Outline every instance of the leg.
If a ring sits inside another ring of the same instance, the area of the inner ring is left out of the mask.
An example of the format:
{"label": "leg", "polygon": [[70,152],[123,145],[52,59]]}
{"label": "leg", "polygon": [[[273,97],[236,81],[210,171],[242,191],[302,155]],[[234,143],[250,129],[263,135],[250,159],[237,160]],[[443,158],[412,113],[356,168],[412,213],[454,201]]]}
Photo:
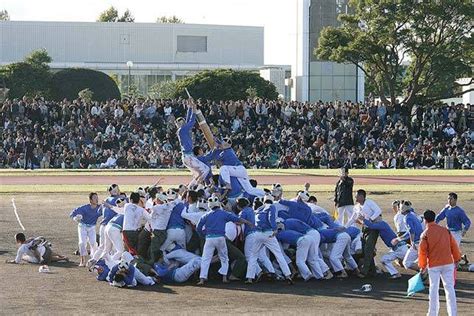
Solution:
{"label": "leg", "polygon": [[201,262],[201,258],[197,256],[183,266],[175,270],[174,280],[179,283],[181,283],[185,282],[200,268]]}
{"label": "leg", "polygon": [[365,243],[363,249],[364,247],[364,264],[361,271],[364,275],[368,275],[370,273],[376,273],[375,269],[374,254],[376,244],[379,234],[376,230],[367,229],[364,233],[364,239]]}
{"label": "leg", "polygon": [[[250,247],[248,258],[246,278],[249,279],[253,279],[255,278],[258,262],[257,264],[258,255],[263,247],[263,239],[266,237],[260,232],[254,232],[252,238],[252,245],[248,247]],[[251,237],[249,235],[247,238]],[[247,239],[246,242],[247,244]]]}
{"label": "leg", "polygon": [[226,244],[228,253],[228,257],[230,262],[233,262],[233,266],[231,272],[231,276],[235,277],[240,279],[245,277],[246,272],[247,262],[244,254],[230,241],[226,239],[225,240]]}
{"label": "leg", "polygon": [[339,207],[337,208],[338,216],[337,220],[339,224],[344,225],[344,219],[345,207]]}
{"label": "leg", "polygon": [[358,269],[358,266],[351,254],[351,243],[350,236],[344,250],[343,255],[344,260],[349,268],[351,269],[349,270],[354,270]]}
{"label": "leg", "polygon": [[106,240],[105,233],[106,225],[100,225],[99,230],[99,246],[97,247],[97,251],[95,251],[93,257],[91,253],[92,260],[93,258],[96,262],[103,254],[105,254],[104,250],[105,248],[105,238]]}
{"label": "leg", "polygon": [[204,245],[202,256],[200,272],[200,279],[203,280],[207,280],[209,267],[212,259],[215,247],[215,239],[217,238],[206,238]]}
{"label": "leg", "polygon": [[381,261],[382,264],[390,275],[393,276],[398,274],[398,270],[394,267],[393,262],[393,261],[397,259],[397,253],[392,250],[386,254],[382,256]]}
{"label": "leg", "polygon": [[115,252],[112,257],[113,260],[119,260],[124,250],[123,239],[122,241],[120,230],[114,227],[111,227],[106,233],[107,236],[111,241],[115,250]]}
{"label": "leg", "polygon": [[310,241],[303,236],[299,239],[297,243],[296,258],[296,264],[300,273],[300,274],[305,281],[309,280],[312,276],[311,272],[306,264],[306,259],[307,261],[310,245]]}
{"label": "leg", "polygon": [[418,270],[417,260],[418,258],[418,253],[417,249],[415,249],[414,245],[412,245],[407,252],[403,260],[403,264],[405,268],[405,269],[409,269]]}
{"label": "leg", "polygon": [[447,310],[449,316],[457,315],[457,310],[456,295],[454,287],[454,274],[455,264],[450,264],[442,267],[441,274],[441,280],[442,280],[446,298]]}
{"label": "leg", "polygon": [[135,268],[135,272],[134,277],[137,282],[138,283],[144,285],[154,285],[155,283],[151,277],[146,276],[137,268]]}
{"label": "leg", "polygon": [[230,186],[230,166],[222,165],[224,166],[221,166],[219,171],[222,179],[225,183],[225,184]]}
{"label": "leg", "polygon": [[238,180],[242,187],[248,194],[256,196],[263,196],[265,195],[265,191],[261,189],[254,187],[250,184],[250,182],[248,178],[238,178]]}
{"label": "leg", "polygon": [[440,267],[435,267],[433,268],[429,268],[428,271],[430,283],[429,292],[429,306],[428,315],[431,316],[437,316],[439,313],[439,283],[441,271],[440,273]]}
{"label": "leg", "polygon": [[264,243],[267,248],[273,253],[285,277],[287,277],[291,276],[291,272],[287,263],[284,258],[279,244],[276,238],[277,237],[270,237],[271,233],[267,234],[267,238]]}
{"label": "leg", "polygon": [[78,243],[80,258],[81,256],[80,262],[80,266],[84,264],[85,264],[85,258],[87,255],[86,245],[87,239],[87,231],[85,226],[79,225],[78,226]]}
{"label": "leg", "polygon": [[343,234],[340,234],[337,238],[335,243],[332,244],[332,248],[329,255],[329,259],[334,272],[340,272],[344,270],[342,263],[343,253],[347,243],[347,239],[339,237]]}
{"label": "leg", "polygon": [[[247,263],[247,267],[249,262],[252,255],[253,246],[255,243],[255,233],[252,233],[245,238],[244,249],[244,253]],[[256,271],[257,275],[258,274],[262,271],[260,267],[257,262]],[[260,251],[258,254],[258,259],[260,259]]]}
{"label": "leg", "polygon": [[229,265],[228,251],[224,236],[218,238],[214,238],[218,240],[216,240],[217,247],[217,252],[221,265],[221,267],[218,272],[223,276],[227,276]]}
{"label": "leg", "polygon": [[93,256],[97,250],[96,234],[96,230],[95,226],[93,226],[87,228],[88,240],[90,245],[91,251],[91,256]]}

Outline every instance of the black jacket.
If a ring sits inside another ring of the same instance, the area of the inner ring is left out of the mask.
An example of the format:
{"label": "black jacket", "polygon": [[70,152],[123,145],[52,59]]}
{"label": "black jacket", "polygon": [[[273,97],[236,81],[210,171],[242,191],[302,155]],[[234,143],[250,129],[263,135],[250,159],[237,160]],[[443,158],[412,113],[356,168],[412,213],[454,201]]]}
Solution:
{"label": "black jacket", "polygon": [[336,185],[334,202],[335,202],[337,207],[340,207],[348,205],[354,205],[353,196],[353,188],[354,180],[350,177],[346,177],[339,179],[339,180]]}

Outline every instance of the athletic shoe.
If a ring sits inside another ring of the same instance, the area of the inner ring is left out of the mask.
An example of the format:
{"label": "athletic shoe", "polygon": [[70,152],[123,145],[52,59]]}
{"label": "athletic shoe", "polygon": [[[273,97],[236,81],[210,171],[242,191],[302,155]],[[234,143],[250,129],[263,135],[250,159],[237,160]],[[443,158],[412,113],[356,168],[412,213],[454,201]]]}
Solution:
{"label": "athletic shoe", "polygon": [[396,280],[394,279],[399,279],[401,278],[401,274],[399,273],[392,275],[389,276],[389,279]]}
{"label": "athletic shoe", "polygon": [[330,270],[329,270],[324,274],[323,279],[325,280],[329,280],[333,278],[334,276]]}
{"label": "athletic shoe", "polygon": [[346,271],[344,270],[342,270],[337,276],[336,274],[336,278],[348,278],[348,275]]}

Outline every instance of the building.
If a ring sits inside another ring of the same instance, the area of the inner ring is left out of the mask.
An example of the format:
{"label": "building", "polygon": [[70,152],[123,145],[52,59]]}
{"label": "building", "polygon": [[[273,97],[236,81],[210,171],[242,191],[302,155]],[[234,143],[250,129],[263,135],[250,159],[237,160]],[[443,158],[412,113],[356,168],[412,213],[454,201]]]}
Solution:
{"label": "building", "polygon": [[130,73],[130,80],[142,93],[147,94],[151,86],[162,81],[178,79],[206,69],[226,68],[257,71],[264,67],[264,27],[179,24],[141,23],[64,22],[49,22],[5,21],[0,23],[0,65],[21,61],[33,50],[45,48],[54,61],[49,66],[54,70],[77,67],[99,70],[117,78],[123,91],[127,91]]}
{"label": "building", "polygon": [[364,99],[364,76],[353,64],[340,64],[317,59],[313,52],[318,42],[320,33],[323,28],[327,26],[337,26],[339,22],[336,17],[340,14],[348,12],[349,9],[348,4],[349,0],[297,0],[296,38],[295,41],[296,52],[292,64],[292,78],[291,82],[292,88],[292,99],[300,101],[315,101],[319,100],[326,101],[342,100],[361,101]]}

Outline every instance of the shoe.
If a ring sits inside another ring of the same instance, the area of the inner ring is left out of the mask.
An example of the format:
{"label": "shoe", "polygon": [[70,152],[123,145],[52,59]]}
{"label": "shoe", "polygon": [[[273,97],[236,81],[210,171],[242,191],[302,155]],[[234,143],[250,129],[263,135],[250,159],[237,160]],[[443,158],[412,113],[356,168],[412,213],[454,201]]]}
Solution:
{"label": "shoe", "polygon": [[195,285],[201,286],[205,285],[205,281],[206,280],[202,279]]}
{"label": "shoe", "polygon": [[394,279],[399,279],[401,278],[401,274],[399,273],[397,273],[397,274],[389,276],[389,279],[396,280]]}
{"label": "shoe", "polygon": [[226,276],[223,276],[222,282],[226,284],[229,283],[230,283],[230,282]]}
{"label": "shoe", "polygon": [[97,260],[93,259],[91,259],[87,261],[86,266],[87,268],[91,269],[97,262]]}
{"label": "shoe", "polygon": [[253,280],[249,278],[247,278],[247,281],[246,279],[245,284],[253,284]]}
{"label": "shoe", "polygon": [[228,279],[230,281],[240,281],[240,278],[237,277],[231,274]]}
{"label": "shoe", "polygon": [[348,275],[346,271],[344,270],[342,270],[341,273],[336,276],[338,278],[348,278]]}
{"label": "shoe", "polygon": [[357,272],[357,277],[361,279],[363,279],[367,277],[366,275],[360,272],[358,274]]}
{"label": "shoe", "polygon": [[289,285],[293,285],[294,283],[293,279],[291,277],[287,277],[286,280],[287,284]]}
{"label": "shoe", "polygon": [[333,278],[334,276],[331,271],[328,270],[324,275],[323,278],[325,280],[329,280]]}

